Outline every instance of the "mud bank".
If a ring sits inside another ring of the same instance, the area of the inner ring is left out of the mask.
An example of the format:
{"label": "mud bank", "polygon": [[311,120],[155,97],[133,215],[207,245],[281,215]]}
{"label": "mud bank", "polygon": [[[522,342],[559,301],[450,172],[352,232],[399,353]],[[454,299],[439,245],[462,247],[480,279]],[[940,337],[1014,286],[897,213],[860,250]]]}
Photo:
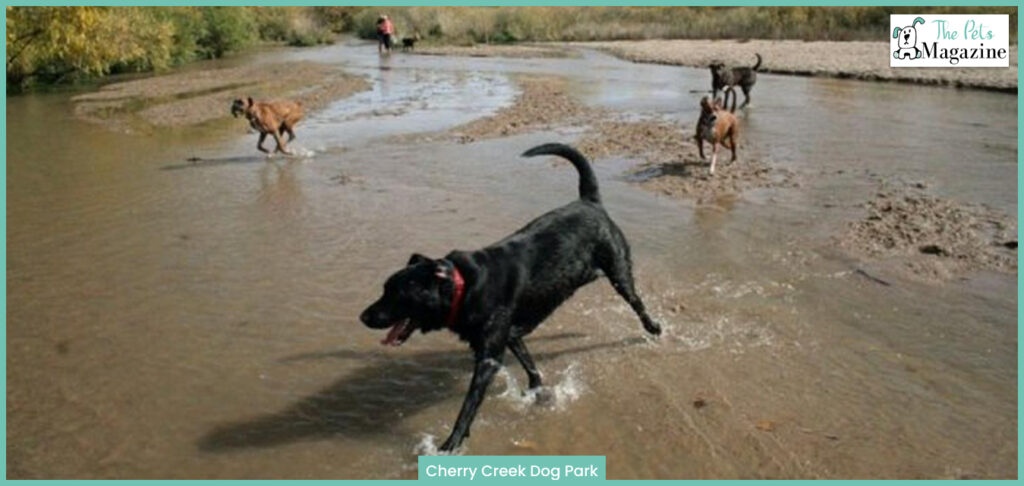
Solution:
{"label": "mud bank", "polygon": [[522,91],[513,104],[493,115],[452,129],[449,134],[462,143],[551,129],[576,126],[583,127],[583,131],[576,143],[577,149],[594,161],[612,157],[634,158],[640,162],[628,177],[646,190],[670,197],[702,201],[737,195],[750,188],[790,186],[794,184],[793,173],[774,169],[749,152],[749,147],[742,139],[737,162],[729,162],[730,153],[722,148],[719,169],[713,177],[707,172],[712,149],[708,143],[705,147],[706,160],[701,159],[693,137],[694,125],[683,124],[657,116],[620,113],[585,106],[568,91],[564,80],[552,77],[523,77],[518,80]]}
{"label": "mud bank", "polygon": [[575,46],[595,48],[634,62],[654,63],[706,68],[712,60],[720,60],[731,65],[754,65],[756,52],[764,56],[760,71],[770,73],[912,83],[1015,92],[1017,87],[1017,46],[1010,46],[1010,66],[1005,68],[967,69],[934,69],[890,68],[887,42],[838,42],[820,41],[808,42],[793,40],[772,41],[766,40],[737,41],[727,40],[645,40],[629,41],[576,43]]}
{"label": "mud bank", "polygon": [[972,205],[928,195],[924,184],[883,183],[878,193],[862,205],[866,213],[863,218],[849,223],[843,234],[835,239],[839,246],[855,256],[868,259],[890,262],[911,276],[931,280],[945,280],[961,276],[966,272],[982,270],[1017,273],[1017,228],[1015,222],[1005,214],[982,205]]}
{"label": "mud bank", "polygon": [[147,131],[156,128],[191,126],[229,117],[229,105],[234,98],[249,96],[257,99],[272,98],[292,98],[300,101],[310,110],[315,110],[334,100],[368,89],[370,85],[364,78],[351,75],[327,65],[308,62],[288,62],[284,63],[250,65],[228,68],[191,71],[110,84],[95,92],[73,97],[74,113],[78,118],[125,132]]}
{"label": "mud bank", "polygon": [[521,92],[511,106],[502,109],[492,115],[449,130],[462,144],[484,139],[501,137],[553,128],[557,126],[585,122],[596,115],[595,110],[585,107],[581,102],[571,95],[564,80],[552,77],[539,77],[525,76],[517,79]]}
{"label": "mud bank", "polygon": [[612,156],[635,158],[643,161],[629,173],[627,178],[641,187],[658,194],[680,199],[694,199],[699,203],[735,197],[747,189],[770,187],[791,187],[796,185],[795,174],[787,170],[773,168],[750,151],[750,146],[741,139],[736,162],[730,160],[731,152],[722,146],[719,151],[719,161],[714,175],[708,174],[712,147],[705,142],[705,159],[701,158],[693,136],[694,127],[662,120],[622,120],[618,121],[599,121],[591,126],[578,144],[587,155],[597,159]]}

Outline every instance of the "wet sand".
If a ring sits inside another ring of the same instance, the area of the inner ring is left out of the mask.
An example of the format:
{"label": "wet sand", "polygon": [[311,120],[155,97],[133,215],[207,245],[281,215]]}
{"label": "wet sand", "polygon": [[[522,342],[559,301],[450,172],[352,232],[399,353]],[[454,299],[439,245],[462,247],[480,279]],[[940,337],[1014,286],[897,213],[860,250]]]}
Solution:
{"label": "wet sand", "polygon": [[155,76],[129,81],[108,84],[98,91],[73,97],[75,115],[81,119],[113,129],[125,131],[153,130],[163,128],[196,125],[230,117],[229,107],[233,99],[248,96],[258,100],[286,98],[301,101],[308,110],[316,110],[329,103],[369,88],[369,83],[364,79],[323,64],[304,62],[251,65],[218,69],[192,69],[182,73]]}
{"label": "wet sand", "polygon": [[597,115],[586,107],[570,93],[565,80],[551,77],[522,77],[517,79],[521,92],[510,107],[501,109],[495,114],[449,130],[463,144],[486,138],[502,137],[548,129],[558,126],[583,123]]}
{"label": "wet sand", "polygon": [[863,219],[850,222],[845,232],[836,238],[840,246],[857,255],[875,259],[892,260],[903,266],[908,273],[921,278],[943,280],[961,276],[970,271],[989,270],[1017,274],[1017,223],[1008,215],[988,207],[963,203],[929,195],[923,183],[910,184],[898,182],[883,182],[874,197],[863,204],[866,213]]}
{"label": "wet sand", "polygon": [[[630,61],[706,68],[712,60],[719,60],[731,65],[752,65],[756,62],[755,53],[759,53],[764,57],[760,71],[772,73],[844,78],[874,81],[890,81],[1017,92],[1017,46],[1010,46],[1010,67],[977,69],[889,68],[888,42],[840,42],[784,40],[780,41],[760,40],[739,41],[727,40],[644,40],[637,41],[595,42],[577,43],[573,45],[600,49]],[[760,94],[756,88],[753,95]]]}
{"label": "wet sand", "polygon": [[[594,454],[607,456],[608,477],[618,479],[747,478],[1008,478],[1017,474],[1016,269],[1006,265],[1017,206],[1015,97],[997,93],[763,74],[753,106],[739,114],[745,129],[739,160],[711,178],[697,161],[691,136],[705,70],[628,63],[591,51],[577,59],[377,58],[372,45],[357,43],[263,55],[262,62],[319,62],[368,79],[372,87],[312,112],[295,142],[312,156],[268,159],[253,152],[251,136],[183,125],[179,130],[124,134],[67,116],[67,94],[12,97],[9,155],[8,478],[415,478],[417,453],[429,453],[450,430],[472,371],[465,345],[446,333],[417,334],[399,349],[379,347],[380,333],[362,327],[355,316],[378,295],[383,279],[417,251],[431,256],[489,245],[544,212],[575,198],[577,175],[564,163],[517,157],[528,147],[555,139],[575,143],[593,158],[605,206],[630,240],[639,292],[666,331],[660,340],[648,340],[630,310],[603,279],[585,287],[526,340],[556,400],[539,404],[523,391],[523,371],[511,363],[492,386],[463,454]],[[923,257],[949,259],[956,278],[917,278],[901,259],[931,245]],[[959,263],[959,257],[1001,243],[989,259]],[[897,127],[909,133],[900,141],[887,136]],[[890,248],[875,236],[899,236]],[[52,144],[54,129],[67,136]]]}

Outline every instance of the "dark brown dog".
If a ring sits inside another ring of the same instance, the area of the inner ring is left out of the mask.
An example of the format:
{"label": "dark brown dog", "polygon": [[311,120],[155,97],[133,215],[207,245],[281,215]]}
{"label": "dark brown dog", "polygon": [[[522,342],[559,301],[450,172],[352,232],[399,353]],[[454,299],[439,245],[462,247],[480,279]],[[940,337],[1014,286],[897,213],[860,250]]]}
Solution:
{"label": "dark brown dog", "polygon": [[706,96],[701,99],[701,114],[697,124],[696,133],[696,141],[698,145],[701,159],[705,159],[703,148],[703,144],[705,140],[712,143],[712,158],[710,168],[710,174],[714,174],[719,144],[725,145],[728,138],[728,146],[732,152],[732,161],[736,161],[737,145],[737,139],[739,135],[739,122],[735,115],[726,110],[721,100],[717,99],[713,102]]}
{"label": "dark brown dog", "polygon": [[270,154],[262,145],[268,134],[272,135],[277,145],[275,151],[290,155],[292,154],[286,148],[286,143],[282,139],[283,133],[288,133],[290,142],[295,139],[294,126],[304,117],[304,111],[300,102],[284,101],[254,102],[250,96],[244,99],[234,99],[230,111],[235,118],[243,114],[249,122],[251,127],[260,133],[257,148],[262,152]]}
{"label": "dark brown dog", "polygon": [[721,62],[714,62],[710,64],[712,79],[712,96],[716,98],[719,91],[723,91],[725,97],[723,106],[727,107],[730,93],[733,101],[731,111],[735,111],[737,96],[735,92],[735,86],[739,85],[745,96],[745,101],[739,108],[747,106],[750,101],[750,93],[756,81],[756,71],[760,68],[762,61],[760,54],[754,53],[758,61],[752,66],[734,67],[730,68]]}

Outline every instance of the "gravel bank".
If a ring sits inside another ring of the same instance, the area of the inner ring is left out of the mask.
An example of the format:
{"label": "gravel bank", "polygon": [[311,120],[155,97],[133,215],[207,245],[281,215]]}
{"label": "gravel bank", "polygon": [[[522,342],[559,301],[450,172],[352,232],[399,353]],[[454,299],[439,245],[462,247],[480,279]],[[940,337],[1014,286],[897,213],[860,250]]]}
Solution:
{"label": "gravel bank", "polygon": [[765,58],[760,71],[772,73],[914,83],[1017,92],[1017,46],[1010,47],[1010,68],[962,68],[958,69],[932,68],[889,68],[889,44],[885,42],[844,42],[784,40],[780,41],[758,40],[745,41],[721,40],[645,40],[630,41],[574,43],[575,46],[596,48],[630,61],[698,67],[707,67],[712,60],[720,60],[732,65],[752,65],[755,61],[754,53],[759,53]]}

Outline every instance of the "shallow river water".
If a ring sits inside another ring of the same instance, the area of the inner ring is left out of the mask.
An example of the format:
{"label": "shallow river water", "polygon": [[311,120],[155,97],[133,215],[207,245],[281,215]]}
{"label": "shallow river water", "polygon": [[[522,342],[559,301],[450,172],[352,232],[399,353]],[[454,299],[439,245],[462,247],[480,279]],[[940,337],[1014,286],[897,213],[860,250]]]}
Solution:
{"label": "shallow river water", "polygon": [[[336,64],[372,80],[372,88],[308,116],[295,141],[310,157],[266,159],[257,155],[242,122],[130,136],[74,119],[67,92],[7,98],[7,473],[9,478],[415,478],[417,453],[428,452],[449,433],[467,386],[472,362],[465,346],[448,333],[416,334],[400,348],[386,348],[356,317],[379,294],[383,280],[415,251],[439,258],[452,249],[473,249],[496,241],[539,214],[575,198],[576,174],[567,165],[516,156],[536,143],[574,140],[574,128],[471,143],[384,144],[382,137],[444,129],[491,113],[515,99],[515,73],[563,75],[587,105],[672,117],[691,128],[706,70],[629,63],[587,50],[580,59],[498,59],[395,55],[382,62],[371,44],[346,43],[318,49],[278,50],[241,57],[235,63],[305,59]],[[607,456],[608,478],[1015,477],[1017,469],[1017,385],[1016,274],[978,273],[942,284],[892,277],[887,287],[854,274],[855,262],[832,249],[830,240],[878,189],[866,173],[926,183],[940,196],[1017,212],[1016,95],[762,74],[744,120],[750,154],[799,175],[800,186],[749,191],[740,198],[706,206],[659,196],[630,183],[625,175],[635,161],[610,159],[595,162],[607,209],[632,242],[639,291],[668,331],[659,340],[647,340],[638,321],[603,279],[583,289],[527,339],[555,399],[539,405],[521,393],[526,377],[513,361],[496,381],[476,420],[464,454],[586,454]]]}

